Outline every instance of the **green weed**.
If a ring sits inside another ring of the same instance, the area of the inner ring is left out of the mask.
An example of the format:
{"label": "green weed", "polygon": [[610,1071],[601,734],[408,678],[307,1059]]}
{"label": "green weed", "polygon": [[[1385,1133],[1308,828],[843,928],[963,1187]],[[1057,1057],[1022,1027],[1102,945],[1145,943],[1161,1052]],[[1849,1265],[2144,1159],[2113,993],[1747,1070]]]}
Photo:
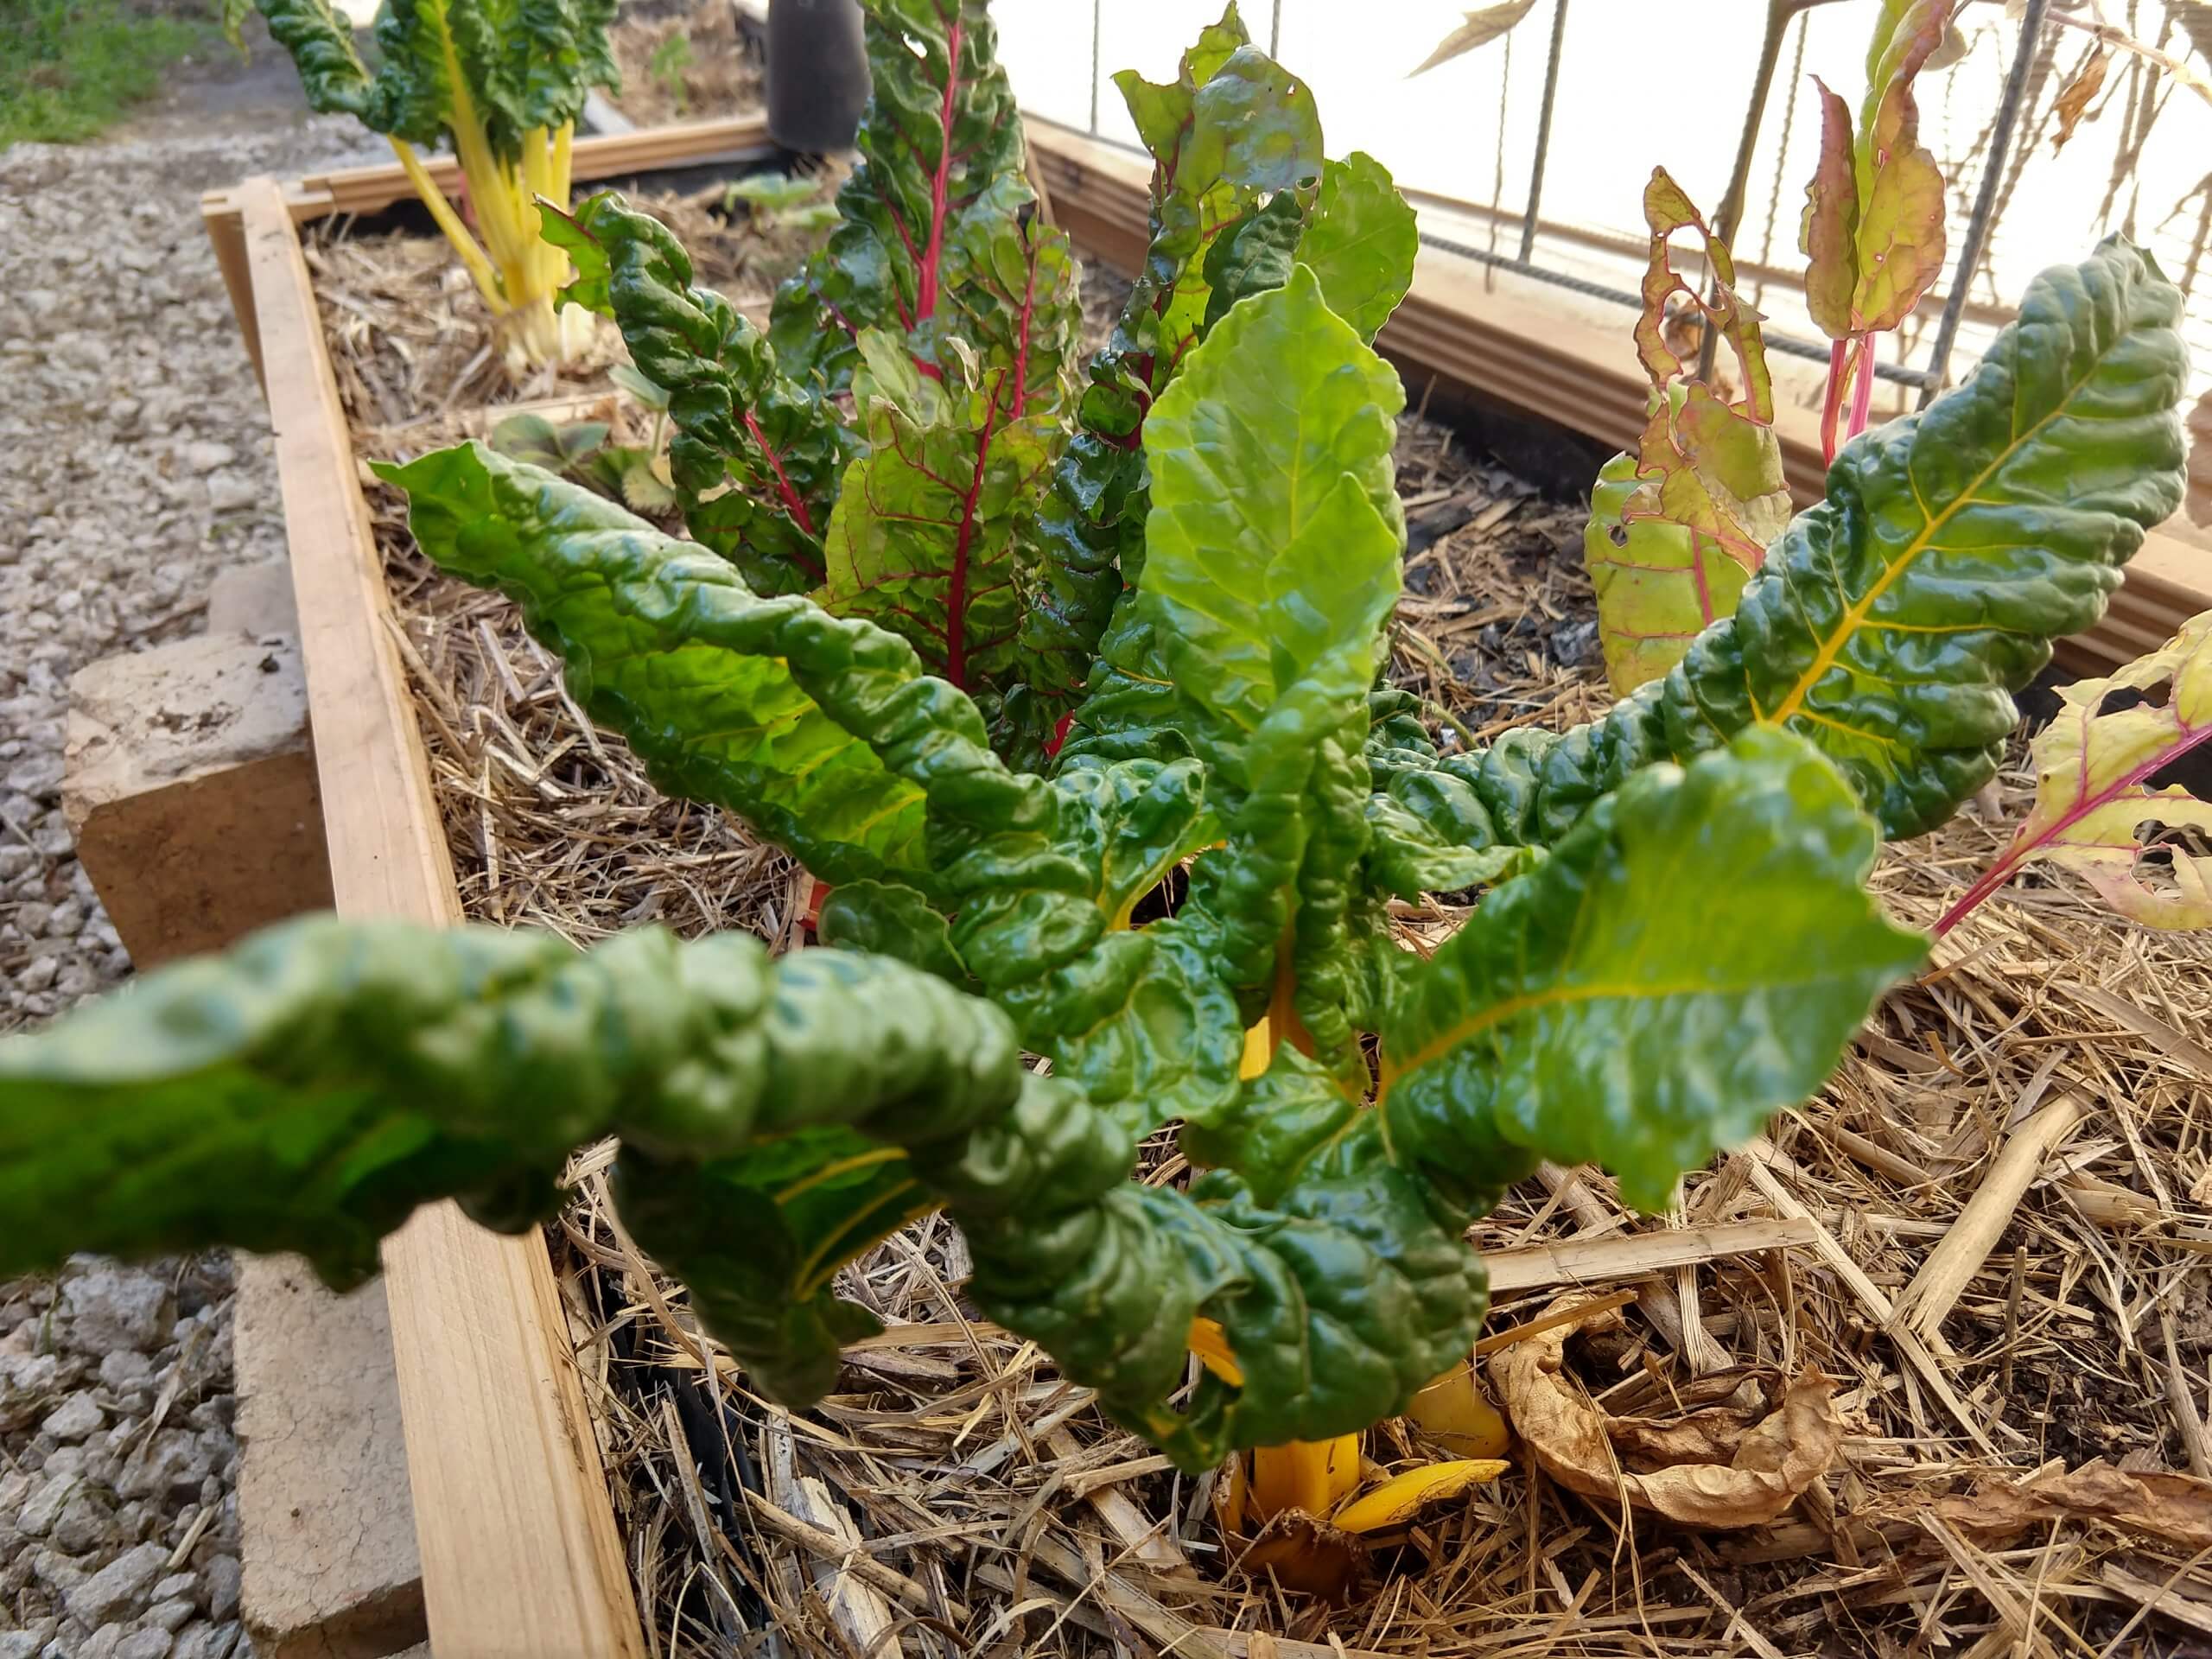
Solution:
{"label": "green weed", "polygon": [[164,67],[213,38],[208,27],[177,17],[143,13],[117,0],[0,0],[0,12],[9,18],[0,28],[0,148],[18,141],[75,143],[94,137],[132,104],[157,90]]}

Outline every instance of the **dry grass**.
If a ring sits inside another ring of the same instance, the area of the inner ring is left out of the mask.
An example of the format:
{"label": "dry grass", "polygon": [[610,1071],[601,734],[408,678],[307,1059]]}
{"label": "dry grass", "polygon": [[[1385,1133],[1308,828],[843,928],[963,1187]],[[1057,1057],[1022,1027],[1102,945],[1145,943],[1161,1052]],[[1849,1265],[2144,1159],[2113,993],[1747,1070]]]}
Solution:
{"label": "dry grass", "polygon": [[[1208,1491],[1107,1425],[1033,1347],[975,1318],[960,1294],[964,1252],[941,1217],[910,1227],[847,1271],[841,1286],[890,1327],[852,1352],[838,1394],[798,1418],[766,1404],[692,1331],[680,1294],[629,1246],[606,1199],[607,1148],[582,1160],[556,1250],[655,1653],[1283,1656],[1515,1659],[1730,1655],[2161,1656],[2212,1652],[2212,1536],[2120,1520],[2043,1520],[1992,1531],[1978,1486],[2103,1459],[2124,1470],[2205,1473],[2212,1313],[2202,1260],[2212,1243],[2212,946],[2122,926],[2059,886],[2029,880],[1988,905],[1941,946],[1929,972],[1886,1000],[1829,1088],[1754,1145],[1691,1177],[1672,1215],[1630,1217],[1597,1173],[1552,1171],[1517,1189],[1475,1236],[1516,1271],[1494,1326],[1534,1317],[1566,1281],[1537,1246],[1619,1240],[1599,1287],[1633,1291],[1624,1324],[1569,1343],[1574,1376],[1611,1412],[1666,1415],[1726,1393],[1742,1372],[1837,1376],[1847,1438],[1829,1473],[1777,1523],[1739,1532],[1691,1531],[1570,1495],[1522,1459],[1513,1474],[1416,1526],[1360,1601],[1331,1611],[1229,1572],[1208,1510]],[[505,604],[425,573],[383,498],[377,504],[447,826],[471,914],[590,939],[642,920],[793,938],[793,868],[717,812],[658,798],[618,741],[588,726]],[[1602,707],[1573,505],[1547,502],[1418,422],[1401,442],[1401,483],[1416,537],[1395,671],[1474,739],[1525,721],[1567,723]],[[327,314],[365,452],[420,448],[470,428],[494,369],[428,268],[337,245],[318,253]],[[1878,880],[1894,912],[1924,925],[1997,849],[2024,795],[2013,773],[1941,834],[1891,849]],[[1713,1255],[1717,1227],[1795,1217],[1790,1248]],[[1408,912],[1408,929],[1436,936],[1456,918],[1443,910]],[[1688,1267],[1642,1266],[1688,1232]],[[1151,1179],[1172,1179],[1180,1161],[1155,1144]],[[1372,1448],[1385,1461],[1408,1449],[1388,1427]]]}

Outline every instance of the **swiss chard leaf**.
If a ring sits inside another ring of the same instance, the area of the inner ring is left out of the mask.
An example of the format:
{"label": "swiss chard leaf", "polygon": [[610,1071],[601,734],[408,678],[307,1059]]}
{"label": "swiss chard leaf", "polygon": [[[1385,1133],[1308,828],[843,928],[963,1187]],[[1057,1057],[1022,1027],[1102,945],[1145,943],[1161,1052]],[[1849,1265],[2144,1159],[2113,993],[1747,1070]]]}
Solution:
{"label": "swiss chard leaf", "polygon": [[1026,626],[1031,651],[1058,659],[1069,683],[1087,668],[1122,593],[1141,575],[1147,480],[1139,440],[1145,412],[1227,303],[1216,309],[1209,275],[1250,235],[1252,256],[1267,257],[1278,282],[1287,268],[1260,243],[1303,224],[1311,184],[1323,170],[1320,129],[1310,91],[1250,44],[1234,2],[1181,58],[1175,80],[1154,84],[1128,71],[1116,79],[1154,165],[1151,188],[1151,235],[1146,259],[1107,346],[1092,359],[1077,435],[1069,445],[1039,524],[1043,558],[1037,598]]}
{"label": "swiss chard leaf", "polygon": [[669,460],[686,524],[695,538],[733,561],[754,591],[766,594],[806,590],[822,583],[828,565],[823,543],[844,472],[859,448],[832,403],[785,378],[764,335],[721,295],[693,286],[690,257],[666,227],[609,191],[589,198],[570,216],[545,214],[546,238],[567,252],[577,273],[567,297],[618,321],[638,369],[665,391],[674,426]]}
{"label": "swiss chard leaf", "polygon": [[911,645],[863,621],[831,619],[804,600],[756,597],[728,563],[703,549],[674,540],[590,493],[470,444],[378,471],[409,495],[417,543],[442,569],[514,598],[534,634],[564,658],[569,683],[582,706],[623,733],[663,789],[734,810],[832,882],[927,872],[925,787],[884,760],[858,731],[889,743],[983,737],[975,709],[950,687],[925,679]]}
{"label": "swiss chard leaf", "polygon": [[1919,963],[1926,941],[1887,922],[1863,887],[1879,840],[1840,775],[1802,742],[1777,732],[1754,732],[1688,766],[1647,769],[1593,809],[1537,869],[1493,892],[1463,929],[1403,981],[1403,999],[1384,1024],[1382,1104],[1389,1144],[1441,1183],[1491,1184],[1500,1143],[1564,1163],[1596,1162],[1616,1173],[1630,1203],[1662,1207],[1678,1174],[1753,1132],[1777,1109],[1806,1097],[1827,1075],[1878,995]]}
{"label": "swiss chard leaf", "polygon": [[1015,705],[1027,732],[999,734],[1007,753],[1038,754],[1070,691],[1032,682],[1019,639],[1036,505],[1062,445],[1077,321],[1074,265],[1062,235],[1008,225],[970,227],[960,263],[970,290],[996,296],[990,316],[1004,328],[978,331],[934,378],[925,376],[887,335],[863,334],[863,365],[853,382],[869,450],[849,471],[824,543],[829,569],[823,600],[836,614],[865,616],[909,639],[931,670],[978,696],[1003,723],[1006,696],[1018,684],[1033,694]]}
{"label": "swiss chard leaf", "polygon": [[913,335],[917,356],[934,363],[940,334],[959,334],[971,301],[945,257],[974,223],[995,227],[1030,201],[1020,116],[995,53],[995,33],[984,0],[866,0],[872,93],[856,141],[861,160],[837,194],[840,223],[825,245],[777,295],[769,332],[786,376],[842,391],[857,367],[859,333],[869,328]]}
{"label": "swiss chard leaf", "polygon": [[[1670,669],[1701,627],[1732,613],[1746,576],[1763,563],[1766,543],[1787,524],[1791,509],[1773,423],[1772,391],[1757,312],[1735,292],[1733,258],[1672,179],[1656,168],[1643,197],[1652,241],[1635,340],[1654,389],[1637,457],[1624,474],[1638,480],[1632,491],[1618,490],[1626,456],[1601,471],[1594,491],[1585,557],[1596,592],[1609,681],[1623,695]],[[1741,390],[1737,397],[1699,378],[1669,340],[1679,321],[1669,309],[1679,296],[1687,310],[1730,344]],[[1688,282],[1673,265],[1672,237],[1685,228],[1701,237],[1708,274]]]}
{"label": "swiss chard leaf", "polygon": [[1936,931],[1944,931],[2029,863],[2045,858],[2082,876],[2117,912],[2145,926],[2173,930],[2212,928],[2212,860],[2177,836],[2164,842],[2171,885],[2155,887],[2142,879],[2146,865],[2144,825],[2202,832],[2212,828],[2212,804],[2179,781],[2153,782],[2212,741],[2212,611],[2190,620],[2168,644],[2105,677],[2078,679],[2057,688],[2063,708],[2031,744],[2037,774],[2034,805],[2001,856],[1943,918]]}

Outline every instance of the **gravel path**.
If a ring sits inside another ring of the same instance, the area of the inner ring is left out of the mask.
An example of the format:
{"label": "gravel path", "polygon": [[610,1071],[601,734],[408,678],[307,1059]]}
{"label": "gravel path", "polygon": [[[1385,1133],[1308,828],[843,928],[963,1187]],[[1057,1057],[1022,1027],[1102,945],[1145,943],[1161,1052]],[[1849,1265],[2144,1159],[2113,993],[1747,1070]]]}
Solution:
{"label": "gravel path", "polygon": [[[262,170],[284,173],[362,153],[363,134],[348,123],[308,119],[286,65],[264,41],[249,68],[230,60],[184,69],[163,107],[102,144],[76,149],[17,145],[0,157],[0,1031],[43,1019],[129,973],[129,962],[79,867],[58,803],[67,680],[84,664],[197,632],[207,584],[225,565],[281,556],[284,545],[268,424],[196,208],[200,192]],[[81,1257],[57,1280],[0,1283],[0,1659],[230,1659],[253,1651],[239,1624],[229,1260],[218,1256],[131,1268]]]}

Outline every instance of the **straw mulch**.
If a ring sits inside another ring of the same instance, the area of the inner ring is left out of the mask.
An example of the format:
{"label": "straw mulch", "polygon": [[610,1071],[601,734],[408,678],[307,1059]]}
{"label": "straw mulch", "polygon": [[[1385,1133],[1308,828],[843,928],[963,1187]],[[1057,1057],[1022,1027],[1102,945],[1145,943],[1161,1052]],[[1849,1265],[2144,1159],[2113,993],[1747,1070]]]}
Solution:
{"label": "straw mulch", "polygon": [[620,79],[611,101],[639,127],[709,118],[762,105],[765,64],[740,29],[737,7],[723,0],[630,0],[610,34],[610,42]]}
{"label": "straw mulch", "polygon": [[[838,1394],[799,1417],[768,1405],[694,1332],[681,1296],[628,1243],[607,1199],[607,1147],[579,1160],[576,1198],[553,1241],[655,1654],[1224,1655],[1240,1659],[1759,1655],[2158,1656],[2212,1653],[2212,1507],[2201,1487],[2138,1477],[2212,1470],[2203,1421],[2211,1354],[2212,944],[2128,929],[2057,883],[2031,878],[1992,902],[1940,947],[1929,972],[1886,1001],[1827,1090],[1752,1146],[1691,1177],[1672,1215],[1631,1217],[1597,1172],[1545,1171],[1477,1230],[1502,1279],[1492,1331],[1530,1324],[1579,1283],[1627,1305],[1568,1315],[1567,1392],[1673,1445],[1786,1379],[1835,1378],[1834,1460],[1777,1520],[1738,1530],[1678,1525],[1562,1486],[1522,1452],[1509,1476],[1420,1521],[1350,1606],[1323,1608],[1232,1572],[1210,1515],[1210,1491],[1106,1424],[1035,1348],[976,1319],[960,1294],[965,1255],[942,1218],[908,1228],[847,1272],[842,1286],[889,1327],[852,1351]],[[502,601],[431,576],[410,550],[395,500],[373,496],[450,841],[470,914],[589,940],[649,919],[691,933],[731,926],[797,943],[798,872],[718,812],[658,797],[617,739],[590,728]],[[1414,544],[1393,664],[1447,731],[1478,741],[1524,720],[1566,724],[1603,707],[1589,596],[1576,554],[1582,512],[1467,456],[1442,429],[1408,422],[1399,471]],[[317,251],[327,318],[364,454],[415,449],[475,429],[492,360],[439,258],[339,242]],[[2025,796],[2015,771],[1942,833],[1890,850],[1878,884],[1898,916],[1926,925],[2000,845]],[[1408,937],[1441,937],[1454,912],[1407,912]],[[1148,1179],[1174,1179],[1181,1162],[1163,1143],[1147,1149]],[[1389,1427],[1369,1447],[1387,1464],[1413,1449]],[[523,388],[588,403],[595,387]]]}

